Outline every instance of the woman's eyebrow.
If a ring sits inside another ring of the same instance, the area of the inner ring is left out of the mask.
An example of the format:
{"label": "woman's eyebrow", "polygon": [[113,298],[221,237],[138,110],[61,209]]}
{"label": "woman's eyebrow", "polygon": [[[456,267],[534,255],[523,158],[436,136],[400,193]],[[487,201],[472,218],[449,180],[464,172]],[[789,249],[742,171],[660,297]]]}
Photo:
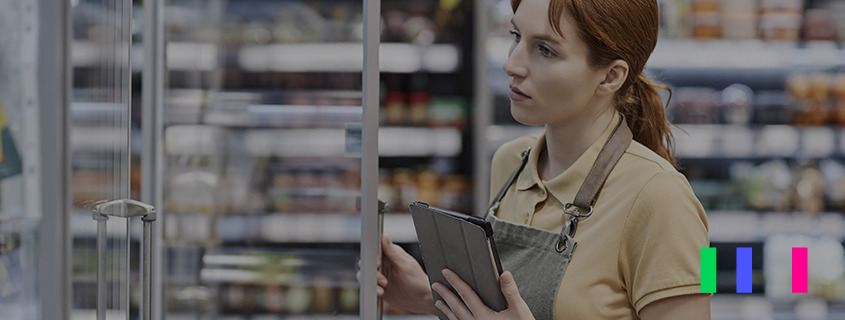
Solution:
{"label": "woman's eyebrow", "polygon": [[[531,36],[532,39],[546,41],[558,46],[562,45],[562,41],[550,35],[545,34],[541,34],[539,35],[535,35]],[[514,18],[511,18],[510,21],[513,27],[517,30],[519,30],[514,20]],[[560,39],[561,37],[563,41],[566,41],[566,38],[562,35],[560,35]]]}

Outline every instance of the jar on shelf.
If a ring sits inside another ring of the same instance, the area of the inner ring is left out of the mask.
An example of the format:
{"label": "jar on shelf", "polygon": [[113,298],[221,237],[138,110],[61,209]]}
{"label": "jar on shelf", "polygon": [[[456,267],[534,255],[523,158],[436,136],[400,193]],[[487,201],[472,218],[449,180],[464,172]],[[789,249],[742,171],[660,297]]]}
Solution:
{"label": "jar on shelf", "polygon": [[403,168],[394,171],[393,176],[393,184],[398,196],[396,205],[392,206],[394,211],[404,213],[409,212],[408,206],[413,202],[417,200],[417,189],[413,171],[409,169]]}
{"label": "jar on shelf", "polygon": [[400,125],[404,123],[407,114],[406,97],[405,92],[393,91],[386,94],[384,105],[384,125]]}
{"label": "jar on shelf", "polygon": [[804,39],[808,41],[834,41],[836,28],[833,13],[827,10],[817,9],[807,10],[804,16],[804,24],[803,31]]}
{"label": "jar on shelf", "polygon": [[721,1],[721,32],[724,38],[729,39],[754,39],[758,37],[757,27],[758,25],[758,12],[757,1],[753,0],[731,0],[731,1]]}
{"label": "jar on shelf", "polygon": [[765,40],[796,41],[799,39],[799,34],[802,24],[802,20],[803,0],[762,0],[760,4],[761,9],[760,24],[761,37]]}
{"label": "jar on shelf", "polygon": [[691,3],[691,37],[698,39],[711,39],[720,38],[722,35],[722,27],[720,11],[720,1],[716,0],[693,0]]}
{"label": "jar on shelf", "polygon": [[830,91],[832,98],[832,112],[835,123],[841,126],[845,126],[845,72],[840,72],[832,78],[830,89]]}
{"label": "jar on shelf", "polygon": [[789,76],[787,80],[787,89],[790,99],[790,105],[794,113],[794,123],[797,125],[810,126],[818,126],[823,125],[827,122],[829,113],[828,98],[830,81],[830,77],[822,72],[816,72],[811,74],[795,73]]}
{"label": "jar on shelf", "polygon": [[678,88],[675,92],[676,97],[673,100],[672,110],[674,117],[674,121],[678,123],[697,124],[711,124],[717,122],[718,113],[716,95],[716,91],[710,88],[698,87]]}
{"label": "jar on shelf", "polygon": [[417,200],[435,206],[439,206],[440,180],[438,175],[431,171],[427,170],[418,174],[416,179],[417,185]]}

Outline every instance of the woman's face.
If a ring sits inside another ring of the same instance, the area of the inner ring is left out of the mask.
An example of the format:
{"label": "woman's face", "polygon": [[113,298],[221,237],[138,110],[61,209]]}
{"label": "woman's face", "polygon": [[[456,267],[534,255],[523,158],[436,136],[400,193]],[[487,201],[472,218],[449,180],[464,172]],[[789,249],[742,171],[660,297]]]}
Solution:
{"label": "woman's face", "polygon": [[586,45],[579,37],[576,29],[567,13],[561,18],[562,37],[554,31],[548,20],[549,0],[523,0],[516,11],[512,20],[513,27],[511,31],[514,40],[503,68],[510,78],[510,87],[511,113],[516,120],[527,125],[562,124],[572,121],[587,120],[593,115],[601,112],[595,92],[598,86],[605,78],[605,73],[590,67],[588,63],[588,50]]}

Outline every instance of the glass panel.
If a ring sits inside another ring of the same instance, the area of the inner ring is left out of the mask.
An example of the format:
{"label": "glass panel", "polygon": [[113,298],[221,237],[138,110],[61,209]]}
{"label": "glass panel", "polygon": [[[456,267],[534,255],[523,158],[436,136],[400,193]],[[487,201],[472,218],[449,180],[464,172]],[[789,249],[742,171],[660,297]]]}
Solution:
{"label": "glass panel", "polygon": [[[133,73],[130,66],[130,56],[138,56],[132,46],[134,35],[132,12],[139,17],[140,11],[132,9],[133,1],[111,0],[72,0],[72,35],[71,49],[73,68],[73,82],[71,116],[71,136],[73,200],[71,227],[73,238],[72,295],[73,318],[93,319],[97,308],[97,272],[98,268],[97,223],[92,217],[92,207],[100,202],[129,198],[137,198],[135,184],[130,190],[130,172],[135,172],[130,153],[130,132],[135,130],[131,106],[134,102],[132,84],[140,82],[140,74]],[[138,286],[135,280],[131,294],[129,279],[137,279],[137,252],[140,242],[140,223],[132,222],[134,237],[129,236],[130,220],[111,216],[106,223],[106,297],[107,319],[128,319],[130,314],[130,295],[137,295]],[[130,265],[131,251],[136,253]]]}
{"label": "glass panel", "polygon": [[360,1],[226,1],[166,0],[166,40],[168,88],[165,94],[165,151],[164,206],[159,217],[164,223],[164,296],[166,317],[244,319],[262,315],[272,319],[294,315],[318,318],[359,319],[359,290],[355,276],[360,247],[361,222],[355,200],[360,194],[360,158],[347,156],[345,131],[361,121],[363,48],[359,29],[362,9]]}
{"label": "glass panel", "polygon": [[33,137],[32,132],[38,130],[30,120],[24,109],[24,96],[35,92],[34,87],[27,88],[26,92],[21,90],[34,84],[25,83],[26,79],[34,79],[34,69],[25,67],[24,61],[36,52],[34,45],[37,36],[29,29],[24,29],[24,25],[31,26],[38,23],[31,1],[1,1],[0,6],[0,309],[3,313],[2,318],[19,319],[36,319],[40,305],[36,292],[37,263],[35,241],[37,224],[41,223],[40,214],[36,209],[27,205],[27,196],[32,197],[25,188],[26,182],[35,178],[31,175],[23,175],[24,163],[28,168],[37,163],[37,159],[32,157],[31,149],[23,149]]}

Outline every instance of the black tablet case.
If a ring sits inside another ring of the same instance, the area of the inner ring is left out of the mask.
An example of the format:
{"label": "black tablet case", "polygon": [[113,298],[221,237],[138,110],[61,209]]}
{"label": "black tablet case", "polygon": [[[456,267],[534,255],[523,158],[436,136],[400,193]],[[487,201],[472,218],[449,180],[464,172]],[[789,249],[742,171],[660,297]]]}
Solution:
{"label": "black tablet case", "polygon": [[[418,238],[424,264],[431,283],[438,282],[447,286],[450,290],[455,291],[442,274],[442,269],[447,268],[459,275],[479,296],[484,303],[493,310],[500,311],[508,307],[499,285],[499,276],[502,270],[495,247],[489,222],[479,218],[433,207],[421,202],[415,202],[409,206]],[[435,301],[440,300],[440,296],[432,290]],[[438,311],[439,319],[447,319],[443,314]]]}

